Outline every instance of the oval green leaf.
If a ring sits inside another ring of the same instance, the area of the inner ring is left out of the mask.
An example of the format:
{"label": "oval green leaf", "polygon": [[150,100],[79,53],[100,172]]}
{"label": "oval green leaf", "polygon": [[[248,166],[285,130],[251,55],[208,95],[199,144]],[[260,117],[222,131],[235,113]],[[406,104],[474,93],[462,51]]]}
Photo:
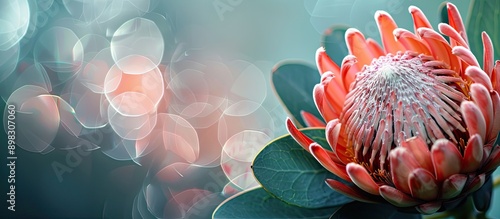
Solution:
{"label": "oval green leaf", "polygon": [[336,211],[338,207],[317,209],[308,209],[290,205],[274,197],[262,188],[255,189],[238,194],[226,200],[218,206],[213,215],[213,219],[242,218],[259,218],[263,219],[266,218],[270,219],[285,218],[300,218],[323,219],[328,219],[332,213]]}
{"label": "oval green leaf", "polygon": [[[319,164],[312,155],[305,150],[288,134],[269,143],[256,157],[253,163],[253,171],[256,178],[265,189],[280,199],[290,204],[308,208],[317,208],[342,205],[353,200],[331,189],[324,181],[329,178],[331,179],[342,180],[328,171]],[[325,138],[325,129],[309,128],[301,130],[302,132],[324,147],[329,149],[328,144]]]}
{"label": "oval green leaf", "polygon": [[314,115],[318,118],[322,118],[317,109],[313,99],[313,89],[316,84],[320,82],[320,75],[317,69],[310,66],[304,63],[282,62],[277,65],[273,70],[272,77],[272,81],[274,90],[290,116],[295,121],[299,127],[304,127],[306,126],[302,118],[300,113],[302,110],[310,113]]}
{"label": "oval green leaf", "polygon": [[469,39],[469,43],[472,51],[480,64],[482,65],[483,61],[483,46],[481,34],[482,30],[486,32],[492,40],[494,49],[494,60],[498,60],[500,57],[500,43],[498,43],[498,39],[500,39],[500,33],[498,30],[498,26],[500,22],[500,1],[496,0],[475,0],[469,13],[469,16],[467,24],[467,34]]}

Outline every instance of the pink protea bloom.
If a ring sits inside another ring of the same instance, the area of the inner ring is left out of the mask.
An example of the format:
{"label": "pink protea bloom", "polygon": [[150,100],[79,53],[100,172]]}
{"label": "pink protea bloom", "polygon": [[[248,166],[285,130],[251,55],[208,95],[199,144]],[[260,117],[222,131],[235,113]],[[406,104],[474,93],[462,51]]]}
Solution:
{"label": "pink protea bloom", "polygon": [[314,88],[314,96],[317,107],[327,123],[326,128],[326,137],[332,151],[323,148],[296,129],[289,119],[287,126],[292,136],[328,170],[351,184],[347,184],[331,179],[326,181],[332,189],[358,200],[368,202],[387,202],[401,208],[416,208],[419,212],[427,214],[446,209],[450,203],[456,203],[481,187],[500,162],[500,147],[493,145],[500,130],[500,61],[494,61],[492,43],[488,35],[483,31],[484,59],[482,69],[469,48],[466,32],[459,12],[453,4],[447,3],[449,24],[439,23],[439,31],[450,38],[449,42],[432,28],[425,16],[418,7],[410,6],[409,11],[413,17],[415,33],[397,27],[390,15],[382,11],[376,12],[375,17],[381,36],[383,48],[371,39],[365,39],[361,32],[352,28],[347,31],[345,36],[350,55],[345,57],[340,68],[331,60],[321,47],[317,53],[317,65],[322,77],[321,82]]}

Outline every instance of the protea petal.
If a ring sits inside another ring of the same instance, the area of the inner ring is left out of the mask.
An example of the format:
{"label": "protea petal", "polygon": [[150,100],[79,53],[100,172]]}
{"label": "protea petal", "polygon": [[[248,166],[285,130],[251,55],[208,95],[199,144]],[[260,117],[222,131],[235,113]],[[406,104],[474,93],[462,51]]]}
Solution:
{"label": "protea petal", "polygon": [[494,65],[494,50],[492,42],[489,36],[486,32],[483,31],[481,37],[482,35],[483,47],[483,68],[489,77],[491,77]]}
{"label": "protea petal", "polygon": [[325,127],[326,124],[321,120],[312,114],[308,112],[305,111],[301,111],[300,113],[302,118],[304,121],[306,125],[306,126],[311,127]]}
{"label": "protea petal", "polygon": [[476,191],[480,188],[482,187],[486,180],[486,175],[483,173],[473,178],[471,182],[467,185],[463,192],[463,193],[468,194]]}
{"label": "protea petal", "polygon": [[304,134],[298,130],[296,126],[293,123],[290,118],[287,118],[286,123],[287,130],[297,143],[302,146],[305,150],[309,152],[309,147],[314,141]]}
{"label": "protea petal", "polygon": [[492,90],[493,88],[491,81],[488,76],[483,70],[476,66],[468,66],[465,71],[465,75],[467,75],[469,77],[476,83],[482,84],[484,86],[489,90]]}
{"label": "protea petal", "polygon": [[384,48],[386,53],[390,53],[395,54],[399,51],[404,51],[404,47],[398,42],[395,39],[393,35],[393,31],[397,28],[397,26],[395,22],[389,14],[384,11],[377,11],[375,14],[375,19],[381,36],[382,42]]}
{"label": "protea petal", "polygon": [[317,108],[320,112],[324,119],[327,121],[338,118],[340,114],[333,109],[326,99],[324,87],[322,84],[316,84],[313,90],[313,94],[314,102]]}
{"label": "protea petal", "polygon": [[469,66],[474,66],[479,67],[479,63],[478,63],[476,58],[472,52],[467,48],[462,46],[457,46],[452,49],[452,54],[456,55],[457,56],[462,60],[466,62]]}
{"label": "protea petal", "polygon": [[349,182],[351,182],[351,180],[347,174],[345,167],[337,164],[333,161],[328,153],[323,147],[316,143],[312,143],[309,149],[311,153],[316,159],[324,168],[338,176],[343,179]]}
{"label": "protea petal", "polygon": [[322,74],[329,71],[333,73],[335,74],[333,75],[340,75],[340,67],[334,62],[332,60],[328,55],[323,47],[320,47],[316,52],[316,64],[320,73],[321,74]]}
{"label": "protea petal", "polygon": [[344,183],[331,179],[326,179],[326,182],[329,187],[338,192],[355,200],[363,202],[372,203],[378,203],[378,200],[369,194],[361,190],[357,187],[351,186],[349,186]]}
{"label": "protea petal", "polygon": [[493,137],[497,135],[500,131],[500,122],[496,122],[499,121],[500,121],[500,95],[495,91],[490,91],[490,96],[492,101],[493,109],[493,124],[492,128],[489,133],[489,136]]}
{"label": "protea petal", "polygon": [[489,156],[489,159],[487,163],[483,169],[484,172],[488,172],[493,170],[497,168],[500,164],[500,146],[497,145],[493,147],[492,151]]}
{"label": "protea petal", "polygon": [[467,173],[476,171],[480,166],[483,159],[483,142],[480,136],[481,135],[475,134],[469,139],[466,147],[464,153],[462,164],[462,168],[461,172]]}
{"label": "protea petal", "polygon": [[356,68],[355,64],[358,62],[356,57],[352,55],[348,55],[343,59],[341,69],[341,73],[343,80],[344,87],[345,87],[347,91],[350,89],[350,84],[354,81],[356,76],[357,70],[353,71],[352,68],[359,69],[361,68]]}
{"label": "protea petal", "polygon": [[386,185],[381,185],[379,189],[380,194],[385,200],[394,205],[398,207],[407,207],[414,206],[420,203],[419,201],[413,198],[401,191],[393,187]]}
{"label": "protea petal", "polygon": [[480,110],[482,115],[484,118],[486,125],[487,134],[493,127],[493,122],[494,122],[493,118],[494,116],[493,107],[493,103],[490,95],[487,89],[483,86],[475,83],[470,86],[470,93],[473,101]]}
{"label": "protea petal", "polygon": [[451,3],[447,3],[447,8],[449,24],[461,35],[464,40],[464,41],[468,43],[467,34],[460,14],[456,6]]}
{"label": "protea petal", "polygon": [[369,37],[366,41],[366,43],[369,49],[371,54],[376,58],[377,58],[384,55],[385,54],[381,46],[374,40],[370,38]]}
{"label": "protea petal", "polygon": [[334,119],[336,120],[331,120],[331,121],[327,123],[325,130],[327,141],[329,144],[329,145],[333,147],[333,146],[337,145],[338,140],[341,126],[339,123],[338,119]]}
{"label": "protea petal", "polygon": [[441,194],[441,199],[450,199],[455,197],[459,195],[462,191],[467,181],[467,176],[462,174],[455,174],[450,176],[450,177],[443,181],[442,185]]}
{"label": "protea petal", "polygon": [[427,170],[422,168],[417,168],[411,172],[408,178],[408,182],[411,192],[412,196],[427,201],[432,200],[437,198],[439,189],[433,174]]}
{"label": "protea petal", "polygon": [[440,60],[444,62],[450,66],[452,70],[456,72],[460,72],[460,62],[458,58],[451,53],[451,48],[443,37],[432,29],[428,28],[422,28],[417,29],[417,32],[422,39],[428,44],[433,56],[436,60]]}
{"label": "protea petal", "polygon": [[431,158],[429,149],[428,148],[427,144],[420,136],[416,136],[406,140],[406,141],[402,142],[402,147],[408,149],[413,156],[420,165],[420,166],[429,171],[433,173],[434,169]]}
{"label": "protea petal", "polygon": [[419,8],[412,5],[412,6],[409,7],[409,11],[411,14],[413,19],[413,23],[415,32],[417,31],[417,29],[421,27],[432,28],[432,27],[425,15]]}
{"label": "protea petal", "polygon": [[465,101],[461,103],[461,109],[464,120],[468,128],[469,135],[471,136],[475,134],[479,134],[483,140],[483,141],[486,140],[486,122],[480,110],[473,102],[469,101]]}
{"label": "protea petal", "polygon": [[430,202],[422,204],[415,208],[421,213],[424,214],[432,214],[436,212],[441,208],[442,204],[442,202],[438,202],[440,201],[436,202]]}
{"label": "protea petal", "polygon": [[360,69],[362,66],[370,64],[374,57],[375,58],[377,57],[373,55],[369,52],[369,49],[364,36],[360,31],[354,28],[350,28],[346,31],[345,36],[347,44],[347,47],[350,53],[356,57],[358,62],[357,63],[357,64]]}
{"label": "protea petal", "polygon": [[352,180],[352,182],[358,186],[358,187],[367,192],[374,195],[379,195],[379,186],[373,179],[369,174],[367,170],[362,166],[358,164],[354,163],[350,163],[346,165],[346,169],[349,176]]}
{"label": "protea petal", "polygon": [[428,55],[432,55],[432,54],[426,44],[419,38],[411,32],[407,30],[400,28],[396,28],[393,33],[395,38],[404,46],[406,50],[414,51],[423,54]]}
{"label": "protea petal", "polygon": [[448,36],[449,37],[457,43],[457,45],[462,46],[468,49],[468,45],[459,33],[452,27],[448,24],[444,23],[440,23],[438,26],[439,31],[444,35]]}
{"label": "protea petal", "polygon": [[410,152],[410,151],[403,147],[394,148],[390,153],[389,157],[390,161],[390,167],[392,180],[397,189],[409,194],[411,193],[408,182],[408,178],[411,172],[412,172],[416,169],[421,167]]}
{"label": "protea petal", "polygon": [[445,139],[438,139],[433,145],[431,149],[431,156],[434,167],[434,173],[438,182],[441,182],[450,176],[454,174],[459,173],[461,165],[461,155],[456,146],[451,142]]}

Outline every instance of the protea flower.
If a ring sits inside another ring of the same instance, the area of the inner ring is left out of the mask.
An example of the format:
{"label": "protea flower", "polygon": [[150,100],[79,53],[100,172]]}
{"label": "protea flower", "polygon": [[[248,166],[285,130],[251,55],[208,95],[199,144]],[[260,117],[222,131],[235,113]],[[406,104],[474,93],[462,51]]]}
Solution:
{"label": "protea flower", "polygon": [[326,150],[298,131],[292,122],[288,120],[288,128],[293,137],[322,164],[325,168],[349,183],[329,179],[325,182],[333,189],[357,200],[368,202],[387,202],[401,208],[416,208],[419,212],[428,214],[449,208],[450,203],[456,203],[480,188],[500,163],[500,147],[493,145],[500,129],[500,61],[494,62],[492,42],[487,34],[483,31],[484,61],[482,68],[470,50],[465,28],[457,8],[453,4],[447,3],[449,24],[439,23],[439,32],[449,37],[449,42],[440,34],[434,30],[420,9],[411,5],[409,11],[413,17],[415,33],[397,27],[390,15],[383,11],[376,12],[375,17],[381,36],[383,48],[372,39],[365,39],[361,32],[352,28],[347,30],[345,37],[350,54],[345,57],[340,67],[331,60],[321,47],[316,53],[317,66],[322,76],[321,82],[314,88],[314,100],[326,123],[326,138],[333,151]]}

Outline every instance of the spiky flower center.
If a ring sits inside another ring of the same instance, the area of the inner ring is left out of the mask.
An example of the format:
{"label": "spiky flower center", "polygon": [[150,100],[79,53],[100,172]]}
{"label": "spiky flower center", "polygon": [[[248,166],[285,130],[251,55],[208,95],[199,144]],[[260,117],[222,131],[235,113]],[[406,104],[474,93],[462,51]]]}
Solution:
{"label": "spiky flower center", "polygon": [[352,156],[353,161],[364,165],[373,174],[379,172],[380,177],[385,178],[384,173],[388,168],[388,155],[390,150],[401,145],[402,141],[414,136],[420,136],[425,139],[429,146],[439,138],[446,138],[462,146],[467,140],[465,127],[459,108],[459,103],[468,98],[464,93],[468,86],[455,71],[451,70],[443,62],[435,61],[430,57],[409,52],[395,54],[390,54],[374,59],[371,64],[358,73],[344,104],[343,113],[340,118],[348,151]]}

